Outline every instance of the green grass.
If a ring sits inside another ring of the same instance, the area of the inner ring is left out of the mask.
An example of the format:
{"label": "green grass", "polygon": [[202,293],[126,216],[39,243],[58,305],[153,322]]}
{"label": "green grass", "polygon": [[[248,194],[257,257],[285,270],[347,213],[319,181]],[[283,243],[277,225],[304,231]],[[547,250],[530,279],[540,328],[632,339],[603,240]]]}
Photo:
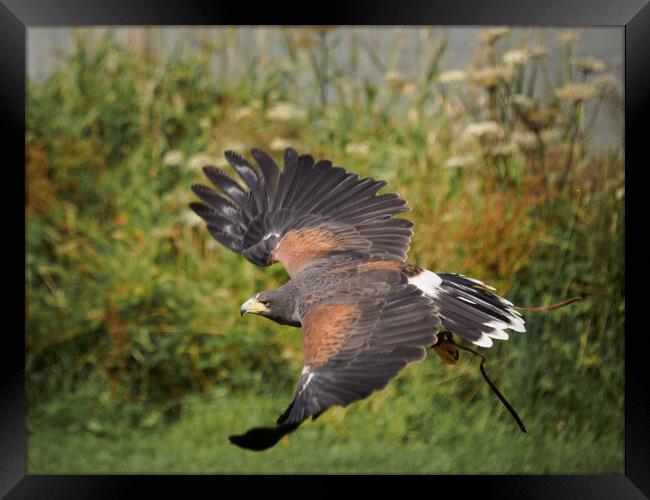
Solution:
{"label": "green grass", "polygon": [[[412,425],[418,429],[411,438],[396,439],[395,428],[403,428],[408,433],[408,426],[396,411],[372,411],[367,404],[333,412],[305,425],[274,448],[262,453],[251,452],[232,446],[227,440],[228,435],[241,432],[252,426],[268,424],[287,403],[289,393],[282,396],[216,396],[188,398],[183,404],[182,416],[177,421],[150,429],[126,428],[117,435],[98,435],[98,429],[91,431],[58,425],[45,418],[31,418],[28,448],[28,470],[29,474],[140,473],[204,474],[225,473],[353,473],[494,474],[580,474],[623,473],[623,432],[601,434],[592,429],[568,429],[546,432],[542,416],[525,415],[528,434],[521,433],[495,399],[478,406],[439,394],[433,383],[427,396],[420,401],[417,408],[409,408]],[[397,409],[404,403],[397,397],[390,405]]]}

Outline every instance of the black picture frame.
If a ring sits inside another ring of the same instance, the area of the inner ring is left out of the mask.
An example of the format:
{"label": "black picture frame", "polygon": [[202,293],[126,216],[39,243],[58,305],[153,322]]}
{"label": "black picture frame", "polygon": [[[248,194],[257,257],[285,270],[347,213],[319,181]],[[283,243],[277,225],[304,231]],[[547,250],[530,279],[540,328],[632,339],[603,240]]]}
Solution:
{"label": "black picture frame", "polygon": [[[15,223],[15,236],[2,247],[7,258],[23,263],[23,267],[5,264],[5,269],[24,275],[25,253],[17,242],[24,233],[24,211],[17,186],[26,180],[15,166],[25,162],[26,29],[37,26],[109,25],[256,25],[261,24],[402,25],[620,26],[625,29],[626,271],[625,408],[625,475],[545,476],[445,476],[391,477],[390,482],[407,480],[412,488],[424,487],[430,493],[449,487],[458,494],[506,498],[643,498],[650,495],[650,394],[642,344],[647,333],[640,327],[644,297],[643,286],[647,273],[647,247],[637,226],[645,208],[641,201],[647,185],[642,178],[647,168],[643,146],[647,138],[650,95],[650,6],[646,0],[553,0],[427,1],[352,1],[312,5],[310,10],[270,2],[251,5],[243,2],[150,0],[100,2],[96,0],[0,0],[0,97],[5,161],[3,195],[5,221]],[[0,389],[0,494],[9,498],[107,498],[127,495],[139,486],[171,496],[187,493],[187,489],[197,483],[209,487],[214,494],[222,494],[225,486],[248,491],[252,485],[248,478],[239,476],[26,476],[24,341],[17,328],[6,327],[0,350],[2,377]],[[5,311],[17,317],[27,298],[11,291],[7,281]],[[261,480],[280,486],[297,478],[273,476]],[[325,484],[338,479],[331,476],[323,478],[309,478]],[[371,478],[371,484],[382,486],[387,478]],[[365,479],[358,477],[344,477],[343,481],[350,483]]]}

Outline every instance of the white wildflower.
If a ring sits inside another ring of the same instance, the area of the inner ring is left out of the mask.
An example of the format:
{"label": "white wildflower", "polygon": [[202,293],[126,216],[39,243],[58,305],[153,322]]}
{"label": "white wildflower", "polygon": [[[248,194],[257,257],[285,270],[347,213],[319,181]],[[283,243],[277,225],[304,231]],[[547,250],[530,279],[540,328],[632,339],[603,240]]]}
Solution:
{"label": "white wildflower", "polygon": [[512,138],[515,144],[523,151],[535,151],[538,147],[538,141],[537,137],[534,133],[527,131],[515,131]]}
{"label": "white wildflower", "polygon": [[305,110],[299,108],[291,103],[285,102],[281,102],[268,109],[266,115],[269,120],[282,122],[286,122],[296,120],[301,120],[305,118],[306,114]]}
{"label": "white wildflower", "polygon": [[447,159],[443,165],[447,168],[462,168],[470,166],[474,163],[476,157],[470,156],[455,156]]}
{"label": "white wildflower", "polygon": [[587,74],[594,73],[602,73],[605,69],[605,63],[602,61],[593,57],[586,57],[584,58],[572,58],[571,63],[583,73]]}
{"label": "white wildflower", "polygon": [[269,149],[272,151],[283,151],[287,148],[293,148],[297,149],[299,145],[298,145],[297,141],[291,139],[281,138],[274,138],[269,145]]}
{"label": "white wildflower", "polygon": [[251,107],[244,106],[233,111],[232,115],[233,121],[238,122],[250,117],[253,115],[253,111]]}
{"label": "white wildflower", "polygon": [[184,160],[184,156],[182,152],[178,150],[171,150],[166,153],[163,157],[162,161],[164,165],[171,166],[177,166],[181,164]]}
{"label": "white wildflower", "polygon": [[557,97],[575,103],[587,100],[593,97],[597,94],[597,90],[594,85],[579,83],[570,83],[556,90]]}
{"label": "white wildflower", "polygon": [[203,153],[199,153],[192,156],[188,161],[188,165],[191,170],[200,170],[203,166],[210,165],[214,165],[217,163],[217,159],[207,154]]}
{"label": "white wildflower", "polygon": [[494,66],[472,71],[470,74],[471,79],[478,84],[487,88],[493,88],[505,83],[513,76],[513,68],[508,66]]}
{"label": "white wildflower", "polygon": [[438,79],[439,82],[445,84],[451,84],[460,82],[465,80],[466,76],[465,72],[461,70],[449,70],[439,74]]}
{"label": "white wildflower", "polygon": [[366,142],[355,143],[351,142],[346,145],[345,149],[345,153],[351,155],[364,156],[368,156],[371,150],[370,144]]}
{"label": "white wildflower", "polygon": [[503,61],[506,65],[511,66],[517,66],[525,64],[528,60],[530,56],[526,49],[512,49],[503,54]]}
{"label": "white wildflower", "polygon": [[499,157],[509,156],[515,153],[516,149],[516,145],[513,143],[505,143],[503,144],[498,144],[490,147],[489,152],[492,156]]}
{"label": "white wildflower", "polygon": [[500,125],[493,121],[485,121],[473,123],[468,125],[463,132],[464,136],[472,138],[499,138],[503,136],[504,132]]}
{"label": "white wildflower", "polygon": [[602,90],[612,90],[617,88],[618,82],[617,78],[611,73],[606,73],[608,74],[603,74],[595,76],[592,83],[597,89]]}
{"label": "white wildflower", "polygon": [[187,209],[182,212],[180,216],[181,222],[185,225],[192,227],[202,224],[202,220],[194,211]]}
{"label": "white wildflower", "polygon": [[532,99],[525,95],[521,94],[516,94],[512,96],[512,101],[518,106],[523,109],[529,109],[533,107],[534,103]]}
{"label": "white wildflower", "polygon": [[545,143],[552,143],[558,141],[563,138],[563,133],[561,129],[555,128],[550,128],[541,131],[540,135],[542,139]]}

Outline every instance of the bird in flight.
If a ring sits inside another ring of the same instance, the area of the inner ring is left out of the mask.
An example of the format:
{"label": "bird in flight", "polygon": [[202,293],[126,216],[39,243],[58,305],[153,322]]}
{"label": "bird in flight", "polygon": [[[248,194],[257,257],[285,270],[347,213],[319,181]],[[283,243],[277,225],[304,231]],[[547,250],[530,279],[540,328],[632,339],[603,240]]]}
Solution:
{"label": "bird in flight", "polygon": [[244,182],[246,189],[217,167],[205,166],[203,172],[220,193],[197,183],[191,189],[203,202],[192,202],[189,207],[206,221],[208,231],[220,244],[241,255],[259,267],[281,262],[291,279],[279,288],[257,293],[241,305],[241,314],[258,314],[281,324],[302,328],[304,365],[291,402],[274,426],[254,428],[241,435],[229,437],[232,443],[257,452],[271,447],[309,418],[315,419],[332,405],[345,406],[385,387],[408,363],[422,360],[431,346],[445,361],[453,363],[459,354],[449,332],[483,348],[492,347],[493,339],[508,340],[507,330],[525,332],[524,320],[512,303],[492,293],[495,289],[478,280],[456,274],[438,273],[406,263],[413,223],[396,215],[409,209],[397,193],[376,194],[387,183],[370,178],[362,179],[327,160],[315,161],[311,155],[300,155],[292,148],[284,150],[284,170],[262,149],[251,150],[259,169],[235,152],[227,151],[224,156]]}

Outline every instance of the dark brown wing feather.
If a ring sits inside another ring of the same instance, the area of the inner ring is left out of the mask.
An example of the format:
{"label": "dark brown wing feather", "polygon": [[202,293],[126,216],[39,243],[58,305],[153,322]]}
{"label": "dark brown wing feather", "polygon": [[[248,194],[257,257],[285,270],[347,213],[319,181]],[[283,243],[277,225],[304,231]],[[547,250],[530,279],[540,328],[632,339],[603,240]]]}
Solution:
{"label": "dark brown wing feather", "polygon": [[332,288],[315,294],[323,300],[308,309],[302,318],[305,365],[290,405],[277,422],[278,428],[258,428],[231,438],[232,442],[246,448],[259,450],[268,448],[310,416],[315,418],[332,405],[346,406],[355,401],[368,397],[373,391],[381,389],[409,363],[423,359],[427,348],[436,343],[440,320],[434,305],[417,287],[408,284],[399,270],[390,269],[388,262],[365,262],[356,266],[354,277],[335,283]]}
{"label": "dark brown wing feather", "polygon": [[302,421],[309,417],[320,413],[332,405],[346,406],[355,401],[368,397],[373,391],[381,389],[410,362],[421,360],[426,356],[426,349],[435,343],[439,320],[431,303],[417,288],[411,285],[393,286],[387,293],[362,298],[354,304],[344,303],[332,303],[315,306],[306,316],[303,323],[305,365],[290,407],[279,420],[277,424],[289,424]]}
{"label": "dark brown wing feather", "polygon": [[370,179],[359,180],[357,175],[349,173],[327,160],[316,162],[308,155],[300,156],[292,149],[285,150],[282,173],[271,157],[261,149],[253,149],[253,156],[260,167],[259,171],[238,154],[228,151],[224,156],[250,189],[246,191],[223,172],[211,166],[204,167],[205,174],[222,194],[202,185],[195,185],[191,188],[204,203],[193,202],[189,206],[207,222],[209,231],[215,239],[228,248],[241,254],[256,265],[265,266],[280,261],[291,275],[325,256],[353,252],[363,256],[372,255],[379,259],[401,262],[405,260],[412,232],[412,223],[405,219],[394,219],[395,214],[408,210],[404,201],[395,193],[376,195],[386,182]]}

